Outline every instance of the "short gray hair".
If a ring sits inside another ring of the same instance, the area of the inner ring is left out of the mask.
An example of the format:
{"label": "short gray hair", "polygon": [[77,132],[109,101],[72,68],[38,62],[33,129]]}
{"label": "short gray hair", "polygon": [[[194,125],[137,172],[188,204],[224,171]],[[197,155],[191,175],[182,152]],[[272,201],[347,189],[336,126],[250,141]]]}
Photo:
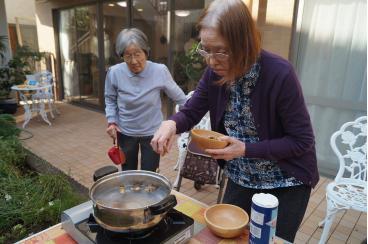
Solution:
{"label": "short gray hair", "polygon": [[136,28],[126,28],[121,31],[118,36],[116,42],[116,53],[120,56],[122,56],[125,50],[129,45],[134,44],[136,45],[143,50],[146,54],[148,56],[150,48],[148,44],[148,39],[146,35],[140,30]]}

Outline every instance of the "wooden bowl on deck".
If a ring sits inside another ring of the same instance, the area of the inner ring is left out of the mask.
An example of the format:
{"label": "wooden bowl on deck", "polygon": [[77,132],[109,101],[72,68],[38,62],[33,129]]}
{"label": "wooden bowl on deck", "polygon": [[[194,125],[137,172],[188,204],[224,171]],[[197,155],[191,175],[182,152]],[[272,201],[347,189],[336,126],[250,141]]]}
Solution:
{"label": "wooden bowl on deck", "polygon": [[220,149],[225,148],[228,144],[227,142],[218,140],[219,137],[224,136],[223,134],[214,131],[201,129],[192,129],[191,132],[192,141],[199,147],[203,150],[208,149]]}
{"label": "wooden bowl on deck", "polygon": [[245,228],[249,221],[249,217],[247,213],[241,208],[237,206],[229,204],[215,204],[205,210],[204,216],[207,226],[211,232],[220,237],[225,238],[234,238],[240,236],[245,230]]}

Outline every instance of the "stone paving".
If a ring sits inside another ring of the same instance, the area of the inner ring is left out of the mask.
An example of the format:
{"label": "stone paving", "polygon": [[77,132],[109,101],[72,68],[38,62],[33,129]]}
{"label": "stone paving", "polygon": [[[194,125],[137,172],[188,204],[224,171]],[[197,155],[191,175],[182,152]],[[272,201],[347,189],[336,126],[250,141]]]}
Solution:
{"label": "stone paving", "polygon": [[[49,126],[36,115],[27,126],[26,130],[32,134],[32,137],[23,141],[23,145],[29,150],[62,171],[87,188],[93,184],[92,176],[94,171],[100,167],[113,164],[107,156],[107,151],[112,145],[112,140],[106,133],[106,121],[103,113],[72,105],[58,102],[57,106],[61,114],[56,117],[52,122],[52,126]],[[313,191],[304,220],[297,234],[295,243],[318,243],[322,230],[318,227],[318,223],[324,218],[326,206],[325,195],[325,188],[330,179],[322,177],[319,183]],[[367,214],[349,210],[341,213],[337,216],[331,229],[328,243],[361,243],[367,236]],[[183,179],[181,186],[180,192],[192,197],[209,205],[215,204],[217,199],[218,189],[213,185],[206,185],[198,191],[193,188],[193,181]],[[169,154],[163,157],[160,162],[160,173],[167,177],[173,183],[178,173],[173,169],[176,163],[178,152],[175,144]],[[20,128],[23,121],[22,107],[16,115],[17,122]],[[22,136],[26,137],[28,133],[23,133]]]}

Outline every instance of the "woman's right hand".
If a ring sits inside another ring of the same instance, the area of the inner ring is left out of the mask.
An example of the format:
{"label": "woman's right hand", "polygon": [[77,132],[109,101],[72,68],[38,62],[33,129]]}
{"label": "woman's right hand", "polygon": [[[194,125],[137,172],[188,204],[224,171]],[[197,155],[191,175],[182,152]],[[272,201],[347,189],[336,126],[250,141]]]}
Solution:
{"label": "woman's right hand", "polygon": [[113,123],[109,125],[106,131],[109,136],[115,140],[117,139],[117,131],[120,132],[121,132],[121,131],[118,126],[114,123]]}
{"label": "woman's right hand", "polygon": [[151,145],[154,151],[162,156],[163,156],[170,150],[173,143],[176,132],[176,122],[172,120],[168,120],[162,122],[160,127],[159,128],[155,133],[151,141]]}

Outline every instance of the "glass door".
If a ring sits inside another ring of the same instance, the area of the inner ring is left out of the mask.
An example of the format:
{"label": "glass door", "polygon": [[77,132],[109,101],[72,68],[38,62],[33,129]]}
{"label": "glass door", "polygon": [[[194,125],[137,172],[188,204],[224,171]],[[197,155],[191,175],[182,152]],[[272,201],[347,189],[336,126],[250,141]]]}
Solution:
{"label": "glass door", "polygon": [[[151,49],[149,59],[154,62],[163,63],[167,65],[178,85],[182,88],[185,93],[194,89],[205,67],[203,59],[195,56],[193,60],[189,58],[189,53],[198,41],[195,26],[200,15],[203,10],[213,0],[177,0],[173,1],[163,0],[134,0],[132,3],[132,26],[136,27],[142,30],[148,37]],[[162,107],[164,116],[172,114],[174,106],[171,101],[163,94],[163,103]]]}
{"label": "glass door", "polygon": [[136,0],[132,2],[132,26],[137,28],[143,31],[147,35],[151,49],[149,59],[155,62],[163,63],[167,65],[168,59],[168,41],[169,37],[168,22],[168,5],[167,1],[145,0]]}
{"label": "glass door", "polygon": [[115,49],[115,44],[117,36],[121,30],[128,27],[128,12],[127,1],[110,1],[112,2],[107,2],[103,4],[103,26],[104,46],[105,68],[105,72],[111,66],[120,62],[123,60],[116,54]]}
{"label": "glass door", "polygon": [[[147,0],[136,0],[132,2],[132,26],[137,28],[143,31],[147,36],[149,42],[150,48],[150,53],[148,59],[154,62],[166,64],[170,70],[169,63],[169,57],[168,57],[170,45],[169,41],[170,37],[170,30],[168,24],[168,10],[169,6],[167,1]],[[162,111],[164,118],[173,113],[174,108],[173,104],[163,92],[162,96]]]}
{"label": "glass door", "polygon": [[61,73],[63,82],[64,96],[68,101],[79,100],[80,93],[78,77],[78,71],[76,57],[77,52],[75,43],[77,38],[76,39],[75,13],[74,9],[69,9],[60,11],[59,20],[59,41],[60,49],[61,69]]}
{"label": "glass door", "polygon": [[90,6],[84,6],[75,8],[76,41],[75,46],[77,51],[76,53],[76,57],[78,64],[78,80],[80,91],[80,101],[86,102],[95,105],[100,105],[99,96],[99,80],[98,57],[99,59],[98,45],[97,32],[96,5],[92,5]]}
{"label": "glass door", "polygon": [[173,50],[174,69],[173,71],[176,82],[181,86],[185,93],[187,93],[195,89],[202,74],[206,66],[204,59],[194,51],[199,41],[196,25],[201,14],[204,8],[208,7],[212,0],[175,0],[174,13],[174,21],[173,19],[174,26],[173,43],[174,41]]}
{"label": "glass door", "polygon": [[96,5],[78,7],[60,11],[59,26],[59,36],[63,85],[64,85],[64,98],[70,101],[86,102],[95,105],[99,105],[99,71],[97,62],[99,57],[97,34]]}

